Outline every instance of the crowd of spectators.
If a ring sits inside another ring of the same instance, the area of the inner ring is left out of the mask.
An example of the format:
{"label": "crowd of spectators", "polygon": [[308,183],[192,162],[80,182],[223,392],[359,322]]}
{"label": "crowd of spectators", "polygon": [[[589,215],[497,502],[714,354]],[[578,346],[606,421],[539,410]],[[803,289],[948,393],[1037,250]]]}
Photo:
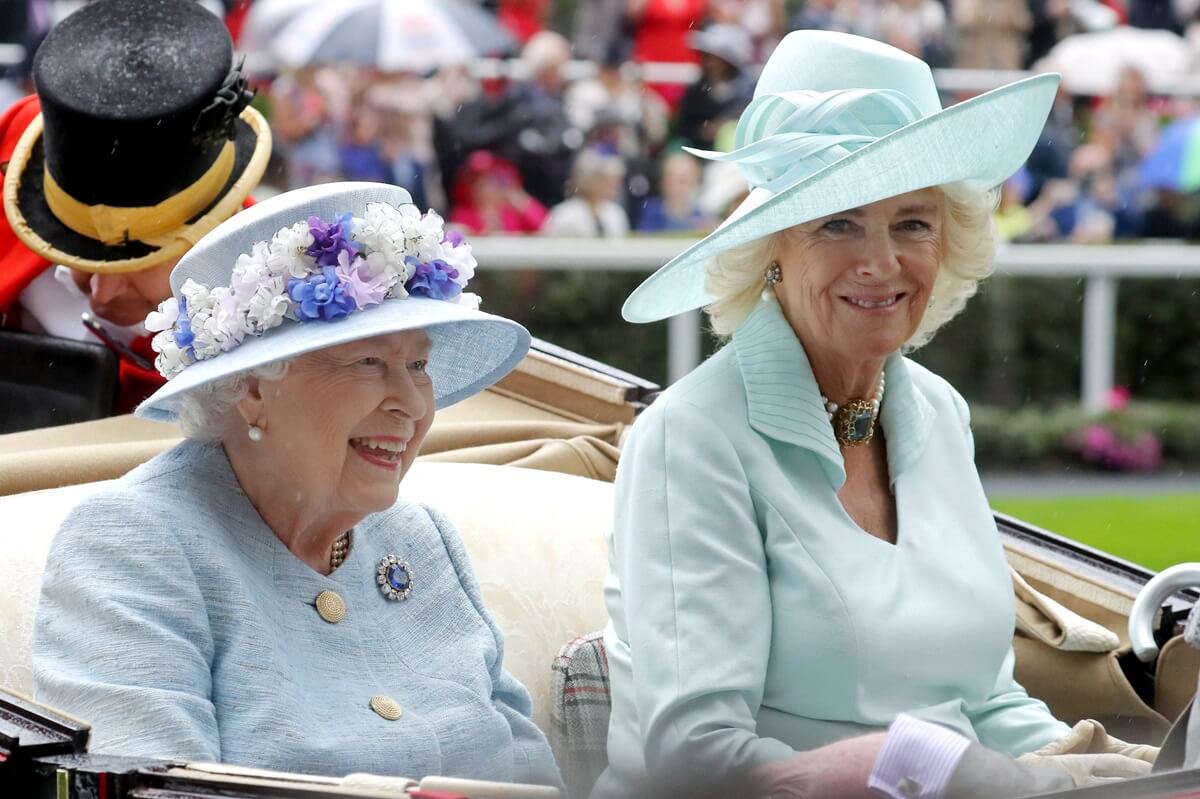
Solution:
{"label": "crowd of spectators", "polygon": [[[1200,42],[1200,0],[495,0],[482,3],[519,43],[520,78],[475,78],[466,63],[423,74],[387,73],[329,64],[258,76],[259,99],[275,133],[276,164],[268,179],[280,190],[340,178],[395,182],[469,232],[618,236],[633,232],[698,232],[713,228],[747,190],[735,167],[696,159],[682,148],[729,149],[735,121],[751,98],[758,67],[781,37],[794,28],[823,28],[876,37],[915,54],[937,67],[996,70],[1028,69],[1068,35],[1120,25],[1169,30]],[[1141,168],[1168,122],[1197,113],[1195,99],[1154,95],[1137,69],[1129,66],[1108,96],[1060,96],[1042,139],[1024,169],[1003,188],[996,217],[1001,235],[1012,240],[1102,242],[1125,237],[1200,237],[1200,200],[1195,193],[1141,180]],[[643,82],[639,64],[695,64],[693,81]],[[960,93],[943,96],[947,104],[967,97]]]}

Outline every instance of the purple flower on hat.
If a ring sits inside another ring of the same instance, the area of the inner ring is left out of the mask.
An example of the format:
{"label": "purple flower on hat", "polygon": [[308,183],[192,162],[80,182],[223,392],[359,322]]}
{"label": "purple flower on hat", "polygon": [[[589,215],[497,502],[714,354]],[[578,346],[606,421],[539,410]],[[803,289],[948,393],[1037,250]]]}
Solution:
{"label": "purple flower on hat", "polygon": [[318,320],[331,321],[347,315],[358,308],[355,299],[347,293],[345,286],[338,277],[333,266],[325,266],[320,272],[303,279],[289,279],[287,286],[287,294],[296,304],[295,315],[301,321],[309,321]]}
{"label": "purple flower on hat", "polygon": [[360,256],[351,256],[345,252],[340,253],[336,274],[346,295],[354,300],[359,310],[382,302],[388,291],[388,278],[386,274],[373,275],[366,259]]}
{"label": "purple flower on hat", "polygon": [[316,260],[317,264],[323,267],[333,267],[337,265],[339,254],[344,251],[352,256],[358,253],[358,247],[347,239],[352,222],[352,214],[346,213],[337,218],[333,223],[327,223],[314,215],[307,220],[314,242],[306,248],[305,253]]}
{"label": "purple flower on hat", "polygon": [[175,325],[174,341],[177,347],[186,352],[194,358],[194,352],[192,348],[195,336],[191,329],[190,318],[187,312],[187,297],[181,294],[178,300],[179,315]]}
{"label": "purple flower on hat", "polygon": [[407,264],[413,267],[413,274],[405,285],[410,296],[422,296],[440,300],[450,300],[461,294],[462,288],[455,280],[458,276],[458,271],[443,260],[437,259],[427,262],[421,262],[410,256],[405,259]]}
{"label": "purple flower on hat", "polygon": [[452,248],[460,246],[466,239],[460,231],[453,229],[448,229],[444,231],[443,240],[442,238],[443,243],[449,243]]}

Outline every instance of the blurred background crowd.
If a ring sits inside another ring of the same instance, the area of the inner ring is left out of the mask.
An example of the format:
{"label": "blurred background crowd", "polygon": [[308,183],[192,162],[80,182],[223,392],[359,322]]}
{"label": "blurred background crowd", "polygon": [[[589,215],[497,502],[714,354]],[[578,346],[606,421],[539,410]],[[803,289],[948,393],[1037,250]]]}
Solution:
{"label": "blurred background crowd", "polygon": [[[1200,239],[1200,0],[197,0],[226,19],[275,136],[272,163],[255,197],[323,181],[351,179],[398,183],[466,233],[587,237],[578,245],[594,255],[597,237],[697,236],[716,225],[747,191],[736,166],[698,159],[684,148],[732,150],[736,118],[748,102],[760,66],[781,36],[796,28],[834,29],[877,37],[928,60],[947,105],[1037,71],[1059,71],[1064,79],[1052,115],[1025,168],[1002,188],[996,213],[997,230],[1008,242],[1105,245],[1131,239],[1160,260],[1171,239]],[[1079,411],[1085,293],[1095,280],[1068,273],[993,277],[951,327],[914,356],[956,384],[971,403],[980,459],[1006,466],[1077,461],[1092,417]],[[1126,272],[1110,310],[1112,381],[1133,403],[1116,403],[1107,427],[1118,444],[1140,447],[1148,434],[1160,441],[1163,461],[1200,464],[1200,316],[1194,311],[1200,278],[1140,279]],[[543,339],[664,384],[670,377],[667,322],[632,326],[620,321],[619,305],[644,275],[634,271],[573,268],[571,247],[530,241],[518,244],[564,261],[561,268],[482,270],[475,283],[491,310],[518,320]],[[53,24],[83,4],[81,0],[0,0],[0,110],[29,90],[30,53]],[[1114,468],[1156,468],[1159,458],[1117,459],[1109,449],[1088,460]],[[1087,251],[1049,247],[1063,251],[1062,263],[1087,261]],[[720,343],[696,329],[704,353]]]}
{"label": "blurred background crowd", "polygon": [[[746,191],[737,168],[698,160],[682,148],[730,149],[736,117],[750,99],[757,70],[780,37],[793,28],[824,28],[872,36],[914,53],[938,68],[945,103],[955,102],[1012,78],[1011,70],[1059,70],[1065,85],[1042,139],[1026,167],[1004,187],[996,219],[1003,238],[1018,241],[1102,242],[1130,238],[1191,238],[1200,230],[1200,131],[1192,76],[1200,46],[1200,0],[492,0],[227,0],[211,8],[225,16],[259,93],[257,103],[272,124],[277,148],[262,194],[339,178],[398,183],[467,232],[599,236],[710,230]],[[65,0],[0,0],[0,30],[9,42],[32,48],[53,22],[81,4]],[[28,57],[8,64],[0,108],[28,90]]]}

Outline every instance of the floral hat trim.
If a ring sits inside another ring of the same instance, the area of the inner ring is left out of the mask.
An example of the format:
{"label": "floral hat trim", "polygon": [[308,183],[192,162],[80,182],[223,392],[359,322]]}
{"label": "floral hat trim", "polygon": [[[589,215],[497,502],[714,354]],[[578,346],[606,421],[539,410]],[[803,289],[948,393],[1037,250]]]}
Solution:
{"label": "floral hat trim", "polygon": [[169,380],[197,361],[211,359],[240,345],[247,336],[259,336],[290,319],[301,323],[334,321],[392,298],[426,297],[478,309],[480,296],[463,291],[477,268],[471,248],[458,232],[445,230],[443,219],[434,211],[423,213],[413,204],[369,203],[362,219],[345,213],[330,223],[315,216],[278,231],[271,240],[255,243],[250,253],[239,255],[228,286],[209,287],[190,278],[180,287],[179,296],[166,299],[146,320],[145,327],[155,333],[152,342],[158,371]]}

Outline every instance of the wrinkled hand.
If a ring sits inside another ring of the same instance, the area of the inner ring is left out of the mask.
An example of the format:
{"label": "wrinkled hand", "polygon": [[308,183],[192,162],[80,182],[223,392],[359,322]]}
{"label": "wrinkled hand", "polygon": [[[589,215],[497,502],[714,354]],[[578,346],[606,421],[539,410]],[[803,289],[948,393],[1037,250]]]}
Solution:
{"label": "wrinkled hand", "polygon": [[815,750],[798,753],[788,758],[756,767],[750,774],[751,795],[757,799],[810,799],[817,797],[832,799],[873,799],[877,796],[867,788],[869,776],[886,737],[884,732],[847,739]]}

